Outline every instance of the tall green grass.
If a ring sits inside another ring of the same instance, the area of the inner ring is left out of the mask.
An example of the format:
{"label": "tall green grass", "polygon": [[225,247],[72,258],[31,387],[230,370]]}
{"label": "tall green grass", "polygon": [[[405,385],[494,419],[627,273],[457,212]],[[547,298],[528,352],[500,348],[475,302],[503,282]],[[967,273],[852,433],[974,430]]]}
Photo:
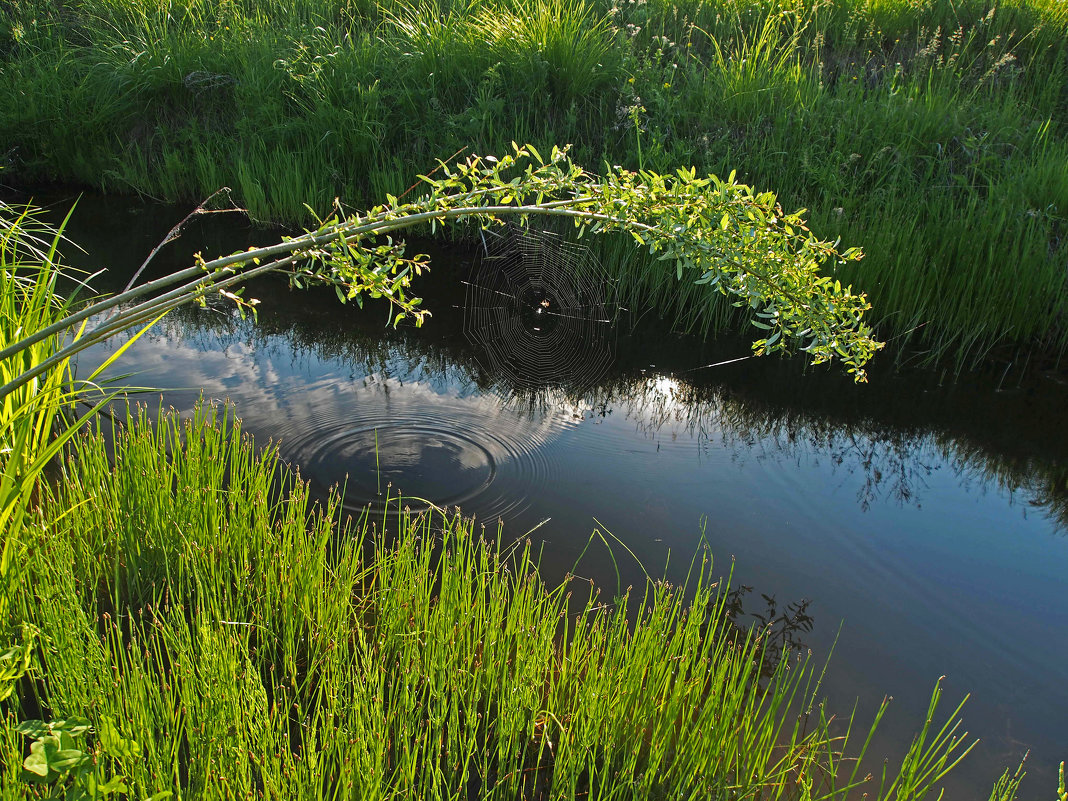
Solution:
{"label": "tall green grass", "polygon": [[19,772],[18,718],[85,716],[99,727],[105,719],[141,745],[138,759],[101,755],[101,770],[123,777],[136,794],[167,790],[186,798],[549,798],[842,798],[863,790],[878,798],[921,798],[968,748],[955,723],[934,724],[937,689],[927,721],[900,768],[869,779],[867,763],[851,760],[865,751],[865,738],[830,725],[830,715],[818,702],[818,670],[770,649],[758,633],[733,630],[708,557],[693,566],[687,588],[655,581],[615,599],[603,598],[583,579],[546,584],[529,542],[510,545],[451,512],[401,513],[387,537],[379,526],[386,518],[342,524],[335,500],[314,509],[300,480],[278,483],[285,471],[272,449],[258,450],[224,411],[202,407],[188,421],[164,414],[154,426],[142,410],[117,436],[111,449],[98,436],[81,440],[44,512],[51,524],[31,544],[15,615],[45,632],[35,675],[0,722],[4,797],[36,797]]}
{"label": "tall green grass", "polygon": [[[657,581],[610,601],[573,576],[554,586],[543,581],[529,543],[509,545],[445,510],[342,522],[336,495],[323,508],[310,505],[307,486],[268,449],[258,449],[222,411],[201,407],[187,420],[164,414],[154,425],[143,410],[114,432],[111,444],[71,422],[32,437],[82,394],[65,361],[27,383],[19,380],[61,353],[70,334],[61,330],[4,356],[12,375],[2,461],[6,509],[4,524],[6,604],[0,611],[3,636],[32,631],[21,648],[0,653],[0,678],[19,680],[11,696],[0,686],[0,795],[6,798],[99,797],[105,788],[139,797],[412,798],[640,798],[691,797],[842,798],[863,788],[878,798],[921,799],[969,749],[954,712],[942,728],[933,723],[939,692],[900,768],[869,777],[863,755],[869,743],[836,726],[818,701],[818,674],[809,663],[774,651],[759,631],[739,632],[728,625],[727,600],[707,558],[694,566],[684,588]],[[55,292],[57,231],[34,241],[32,219],[23,215],[6,229],[2,318],[5,343],[47,330],[71,305]],[[1005,775],[990,797],[1012,799],[1020,778]],[[53,482],[40,481],[45,462],[61,454]]]}
{"label": "tall green grass", "polygon": [[[0,396],[0,638],[13,637],[6,615],[9,602],[19,581],[28,532],[39,528],[38,508],[46,470],[78,430],[107,399],[100,396],[96,379],[129,345],[125,344],[102,366],[83,378],[76,378],[71,359],[62,357],[49,369]],[[74,293],[60,294],[60,281],[77,288],[77,277],[66,275],[59,265],[58,248],[62,239],[62,225],[57,229],[41,221],[37,210],[0,203],[0,351],[19,340],[43,332],[75,306]],[[0,358],[0,385],[6,386],[38,367],[68,344],[79,340],[85,326],[54,332],[25,348]],[[92,401],[81,412],[76,408],[79,401]]]}
{"label": "tall green grass", "polygon": [[[94,0],[58,5],[37,0],[14,0],[0,15],[0,140],[11,143],[5,157],[24,179],[55,178],[170,199],[200,199],[224,184],[234,187],[256,218],[309,223],[305,200],[322,212],[336,195],[354,205],[406,190],[412,176],[462,148],[499,153],[513,140],[548,145],[572,141],[580,164],[618,163],[669,172],[681,164],[725,174],[736,168],[745,181],[775,191],[788,207],[808,207],[817,231],[865,248],[869,258],[841,274],[871,295],[886,336],[895,336],[902,355],[952,359],[960,369],[995,351],[1009,359],[1017,346],[1061,354],[1068,344],[1065,215],[1068,205],[1068,13],[1058,0],[879,2],[837,0],[813,5],[785,0],[423,0],[303,0],[298,3]],[[655,266],[637,261],[622,277],[658,285],[662,315],[679,318],[683,327],[717,328],[723,313],[696,308]]]}

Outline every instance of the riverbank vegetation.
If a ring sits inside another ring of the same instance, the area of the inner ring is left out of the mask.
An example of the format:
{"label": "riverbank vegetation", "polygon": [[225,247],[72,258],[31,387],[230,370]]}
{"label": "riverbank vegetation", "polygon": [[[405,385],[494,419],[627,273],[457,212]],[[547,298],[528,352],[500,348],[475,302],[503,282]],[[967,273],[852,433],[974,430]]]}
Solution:
{"label": "riverbank vegetation", "polygon": [[[694,565],[685,588],[654,581],[610,599],[574,575],[557,585],[544,582],[530,547],[480,530],[449,509],[344,522],[334,501],[312,508],[306,485],[268,449],[258,450],[225,413],[202,407],[189,419],[136,413],[114,430],[110,446],[89,428],[97,418],[74,401],[100,397],[95,383],[76,380],[65,356],[29,382],[19,379],[61,352],[73,333],[65,327],[44,336],[71,307],[56,292],[55,237],[27,242],[31,216],[4,226],[2,344],[31,341],[5,355],[3,482],[2,636],[15,646],[0,654],[0,786],[5,798],[80,797],[275,797],[610,798],[760,795],[778,798],[840,798],[862,789],[879,798],[921,798],[969,748],[953,712],[944,726],[936,722],[937,687],[926,719],[899,770],[860,761],[869,740],[818,704],[818,670],[772,648],[759,630],[740,632],[728,625],[726,597],[707,558]],[[1006,773],[990,797],[1012,799],[1020,778]]]}
{"label": "riverbank vegetation", "polygon": [[[864,753],[864,734],[833,726],[818,700],[817,670],[768,648],[757,633],[732,630],[708,560],[694,566],[689,591],[657,582],[610,600],[579,578],[546,586],[529,543],[509,546],[447,510],[389,516],[390,540],[375,532],[386,519],[338,525],[335,505],[312,510],[305,486],[288,474],[270,450],[259,453],[223,413],[203,408],[190,419],[137,417],[117,436],[113,450],[97,437],[79,439],[61,484],[44,501],[42,523],[28,530],[10,620],[40,633],[33,672],[0,722],[4,798],[37,798],[43,788],[120,780],[138,798],[163,790],[188,798],[282,797],[287,798],[640,798],[753,795],[784,798],[842,798],[861,789],[878,798],[920,798],[968,747],[955,724],[926,723],[901,769],[886,772],[840,756]],[[26,748],[76,726],[65,760],[51,754],[36,777]],[[53,732],[26,720],[60,720]],[[96,764],[79,763],[77,754],[96,753]],[[291,478],[280,492],[279,471]]]}
{"label": "riverbank vegetation", "polygon": [[[590,175],[555,145],[545,159],[535,147],[512,144],[512,152],[499,158],[470,156],[452,166],[443,164],[440,177],[420,179],[425,191],[406,203],[389,194],[385,204],[349,214],[338,204],[333,215],[299,237],[284,237],[281,243],[206,260],[199,252],[193,266],[136,286],[140,269],[122,292],[81,308],[36,331],[15,335],[0,351],[0,358],[24,358],[28,350],[76,325],[79,335],[44,359],[17,371],[0,388],[0,398],[19,390],[90,345],[137,325],[150,325],[172,309],[217,294],[233,302],[242,312],[255,311],[256,300],[242,299],[239,284],[262,274],[285,274],[294,288],[331,285],[342,303],[352,301],[362,308],[364,297],[387,300],[393,326],[405,318],[420,326],[428,314],[408,289],[427,263],[426,255],[406,256],[404,243],[393,236],[411,228],[468,225],[476,230],[511,219],[525,225],[531,217],[562,221],[577,230],[577,236],[623,234],[668,266],[680,282],[685,275],[708,296],[722,296],[745,313],[764,336],[752,343],[755,355],[801,350],[816,364],[839,360],[858,383],[866,380],[865,364],[882,348],[863,317],[870,308],[867,298],[821,272],[863,256],[855,247],[839,253],[835,244],[816,239],[799,214],[785,214],[772,193],[755,193],[751,187],[681,169],[671,176],[613,168],[604,176]],[[161,244],[180,235],[181,222]],[[86,324],[95,316],[100,320],[85,333]],[[200,206],[189,217],[207,212]]]}
{"label": "riverbank vegetation", "polygon": [[[62,4],[15,0],[0,11],[0,130],[10,174],[22,181],[61,180],[170,199],[198,200],[227,184],[258,219],[309,223],[305,201],[322,214],[336,195],[353,204],[407,190],[412,172],[427,171],[456,151],[503,154],[513,139],[543,145],[570,141],[580,162],[671,170],[682,163],[722,175],[736,169],[747,184],[776,191],[787,208],[808,207],[814,231],[866,249],[869,258],[843,266],[838,276],[868,293],[899,355],[952,358],[959,369],[994,350],[1008,360],[1020,345],[1056,356],[1068,345],[1065,216],[1068,205],[1068,12],[1058,0],[792,3],[787,0],[714,0],[680,3],[657,0],[430,0],[423,2],[308,0],[292,3],[187,0],[181,3],[82,0]],[[659,287],[658,312],[698,330],[723,321],[687,297],[659,264],[631,255],[622,286],[641,284],[636,299]]]}

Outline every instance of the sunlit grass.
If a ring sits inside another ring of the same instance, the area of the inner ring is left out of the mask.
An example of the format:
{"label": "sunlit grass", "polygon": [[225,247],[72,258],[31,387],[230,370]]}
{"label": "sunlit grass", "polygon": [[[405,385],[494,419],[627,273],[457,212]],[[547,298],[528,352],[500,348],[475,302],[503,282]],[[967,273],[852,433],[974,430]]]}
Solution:
{"label": "sunlit grass", "polygon": [[[38,227],[26,213],[3,228],[0,317],[11,406],[3,406],[4,596],[0,624],[6,638],[23,631],[32,669],[0,703],[0,795],[6,798],[49,798],[109,776],[137,798],[168,791],[185,798],[277,797],[282,798],[638,798],[689,797],[839,798],[862,788],[874,798],[921,799],[970,748],[953,711],[944,727],[935,722],[939,690],[900,768],[866,773],[867,725],[834,726],[819,700],[818,669],[770,647],[759,631],[739,632],[728,621],[725,587],[715,580],[710,555],[701,554],[683,588],[655,581],[610,599],[582,579],[545,580],[529,544],[481,530],[450,509],[411,514],[395,498],[393,514],[343,522],[336,495],[322,508],[310,504],[308,487],[268,449],[258,449],[226,412],[202,406],[188,420],[169,413],[154,422],[141,410],[113,430],[110,444],[57,417],[85,391],[63,359],[43,369],[81,329],[46,335],[72,304],[56,292],[58,232]],[[84,754],[82,785],[60,770],[38,778],[24,769],[32,730],[84,718],[80,742],[55,742],[54,756]],[[991,797],[1011,799],[1018,779],[1006,776]],[[55,465],[54,481],[39,480],[46,462]]]}
{"label": "sunlit grass", "polygon": [[116,434],[113,450],[97,437],[82,440],[66,467],[66,478],[45,503],[45,519],[55,521],[30,542],[16,616],[44,632],[37,671],[0,725],[7,768],[0,779],[5,797],[33,797],[20,774],[15,719],[77,716],[114,721],[143,748],[139,759],[110,758],[106,767],[144,795],[166,789],[187,798],[266,797],[603,798],[721,797],[830,798],[862,785],[874,797],[919,798],[967,749],[967,740],[954,728],[924,730],[899,771],[865,781],[867,765],[840,757],[864,751],[863,741],[829,725],[812,664],[769,650],[758,636],[733,629],[707,553],[693,566],[687,588],[654,582],[610,600],[584,580],[545,581],[529,542],[512,544],[448,510],[394,514],[343,525],[335,501],[313,509],[306,488],[281,466],[273,449],[258,450],[224,412],[202,407],[187,421],[165,414],[154,426],[143,412]]}
{"label": "sunlit grass", "polygon": [[[224,185],[232,186],[256,219],[308,223],[307,201],[321,214],[336,195],[354,206],[408,188],[401,177],[428,171],[458,149],[502,153],[512,140],[547,145],[571,141],[578,162],[643,165],[665,173],[688,164],[723,175],[736,168],[744,181],[777,193],[788,207],[807,207],[818,232],[864,248],[869,257],[843,275],[870,294],[886,335],[909,357],[950,358],[959,370],[997,349],[1009,359],[1017,346],[1062,352],[1068,343],[1064,265],[1067,257],[1068,11],[1055,0],[927,2],[837,0],[817,5],[777,0],[589,0],[428,0],[418,3],[359,0],[303,0],[299,3],[97,0],[59,8],[39,0],[18,0],[0,24],[0,139],[12,143],[6,159],[27,179],[48,176],[169,199],[199,200]],[[676,285],[659,294],[659,313],[678,317],[682,328],[715,329],[723,313],[699,311]]]}
{"label": "sunlit grass", "polygon": [[[37,506],[44,490],[44,472],[88,418],[80,413],[92,408],[92,402],[79,411],[78,400],[101,403],[95,382],[104,366],[77,380],[70,358],[62,358],[50,368],[0,396],[0,636],[6,640],[15,635],[6,612],[21,580],[27,532],[37,527]],[[0,203],[0,349],[5,349],[13,343],[42,332],[76,306],[75,298],[80,281],[61,270],[58,251],[64,227],[54,228],[41,221],[37,210]],[[44,336],[24,348],[0,358],[0,385],[7,386],[35,369],[64,346],[79,339],[84,328],[74,327]],[[60,282],[66,283],[69,293],[60,293]],[[128,346],[121,347],[108,365]]]}

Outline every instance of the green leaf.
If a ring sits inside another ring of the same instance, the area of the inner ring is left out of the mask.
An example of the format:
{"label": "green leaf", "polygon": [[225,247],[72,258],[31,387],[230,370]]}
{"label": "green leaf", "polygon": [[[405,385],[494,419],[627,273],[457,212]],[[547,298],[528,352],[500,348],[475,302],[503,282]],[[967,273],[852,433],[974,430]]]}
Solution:
{"label": "green leaf", "polygon": [[[31,753],[26,758],[23,763],[24,769],[42,777],[47,777],[49,770],[49,763],[46,751],[47,747],[43,740],[38,740],[31,745]],[[58,744],[55,748],[58,752]]]}
{"label": "green leaf", "polygon": [[23,761],[23,766],[26,770],[39,776],[46,777],[52,772],[62,775],[70,771],[89,759],[84,752],[76,748],[63,748],[61,737],[53,736],[45,736],[31,744],[31,754]]}
{"label": "green leaf", "polygon": [[53,730],[61,730],[75,737],[83,735],[91,729],[92,725],[88,719],[81,717],[72,717],[61,721],[53,722],[52,725]]}
{"label": "green leaf", "polygon": [[51,733],[49,726],[45,721],[39,720],[25,720],[18,724],[16,730],[19,734],[36,739],[39,739]]}
{"label": "green leaf", "polygon": [[722,216],[720,222],[720,229],[726,231],[729,226],[730,219],[728,214],[725,212]]}
{"label": "green leaf", "polygon": [[114,793],[127,793],[129,789],[121,776],[116,776],[111,779],[97,788],[98,793],[105,796]]}
{"label": "green leaf", "polygon": [[53,757],[49,759],[49,767],[59,773],[65,773],[70,771],[89,760],[88,754],[78,749],[64,749],[58,751]]}
{"label": "green leaf", "polygon": [[103,716],[97,728],[97,733],[101,745],[109,755],[119,758],[140,759],[142,752],[140,745],[134,740],[125,738],[121,735],[111,718],[107,716]]}

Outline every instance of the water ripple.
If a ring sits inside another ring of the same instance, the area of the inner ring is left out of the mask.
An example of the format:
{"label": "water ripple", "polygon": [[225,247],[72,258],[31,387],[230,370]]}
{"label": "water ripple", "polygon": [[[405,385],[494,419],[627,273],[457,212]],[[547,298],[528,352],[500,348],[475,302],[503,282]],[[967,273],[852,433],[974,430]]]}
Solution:
{"label": "water ripple", "polygon": [[493,396],[471,397],[440,393],[426,384],[371,376],[355,382],[352,392],[314,392],[320,403],[311,403],[307,393],[298,426],[292,419],[282,435],[282,451],[320,491],[339,482],[344,485],[343,504],[348,511],[381,510],[387,498],[402,493],[414,508],[424,503],[447,507],[459,506],[485,521],[512,517],[528,508],[531,500],[544,491],[551,467],[544,445],[573,422],[565,415],[552,411],[516,410]]}

